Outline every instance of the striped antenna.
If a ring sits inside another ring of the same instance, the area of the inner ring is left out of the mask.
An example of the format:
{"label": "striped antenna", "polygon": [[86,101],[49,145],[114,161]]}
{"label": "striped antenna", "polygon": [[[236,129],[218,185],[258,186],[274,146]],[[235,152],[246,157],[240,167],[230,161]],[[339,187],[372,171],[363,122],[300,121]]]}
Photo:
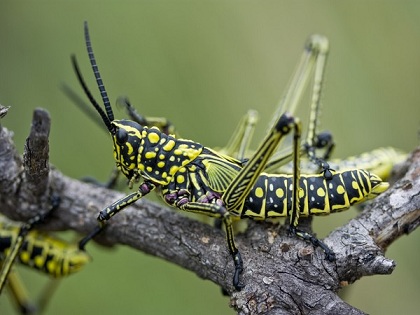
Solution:
{"label": "striped antenna", "polygon": [[75,55],[72,55],[71,58],[74,70],[75,71],[78,78],[78,80],[82,87],[86,95],[89,99],[91,103],[95,108],[100,115],[108,130],[112,133],[114,133],[114,129],[111,124],[111,121],[103,110],[94,98],[87,86],[87,85],[82,75],[77,62]]}
{"label": "striped antenna", "polygon": [[89,58],[97,83],[100,92],[105,108],[109,121],[113,121],[114,117],[113,113],[106,90],[99,72],[98,66],[97,66],[93,51],[89,34],[88,25],[87,21],[85,21],[84,24],[84,28],[86,47],[88,52]]}

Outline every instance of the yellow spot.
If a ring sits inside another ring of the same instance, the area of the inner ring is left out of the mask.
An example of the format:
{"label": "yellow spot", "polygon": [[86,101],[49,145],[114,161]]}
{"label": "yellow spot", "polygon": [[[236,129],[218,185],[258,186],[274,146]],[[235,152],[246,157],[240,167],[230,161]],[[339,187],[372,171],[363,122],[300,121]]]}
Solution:
{"label": "yellow spot", "polygon": [[275,192],[277,197],[279,198],[283,198],[284,196],[284,190],[280,188],[277,188]]}
{"label": "yellow spot", "polygon": [[198,154],[197,150],[189,148],[184,151],[183,155],[191,159],[197,156]]}
{"label": "yellow spot", "polygon": [[181,175],[178,175],[176,179],[176,180],[178,184],[182,184],[185,180],[185,177]]}
{"label": "yellow spot", "polygon": [[264,196],[264,192],[262,188],[261,187],[257,187],[255,190],[255,193],[256,197],[261,198]]}
{"label": "yellow spot", "polygon": [[321,197],[324,197],[325,195],[325,191],[324,189],[320,187],[320,188],[317,189],[317,195]]}
{"label": "yellow spot", "polygon": [[131,163],[127,162],[126,164],[125,162],[125,168],[131,170],[135,168],[136,167],[135,163]]}
{"label": "yellow spot", "polygon": [[172,166],[170,169],[169,173],[170,175],[174,175],[177,171],[179,167],[177,166]]}
{"label": "yellow spot", "polygon": [[28,263],[30,259],[30,256],[28,252],[21,252],[20,254],[20,258],[22,261],[23,262]]}
{"label": "yellow spot", "polygon": [[171,155],[169,159],[169,161],[174,162],[175,160],[175,156]]}
{"label": "yellow spot", "polygon": [[140,164],[139,163],[138,168],[140,171],[144,171],[145,167],[144,164]]}
{"label": "yellow spot", "polygon": [[165,159],[165,155],[164,154],[160,154],[159,157],[159,159],[164,160]]}
{"label": "yellow spot", "polygon": [[52,273],[56,270],[57,266],[57,264],[53,261],[49,261],[47,264],[47,269],[48,269],[50,273]]}
{"label": "yellow spot", "polygon": [[148,136],[148,140],[152,143],[154,144],[159,142],[160,138],[158,134],[153,132],[154,133],[149,133]]}
{"label": "yellow spot", "polygon": [[174,140],[170,140],[161,148],[165,151],[167,151],[167,152],[172,150],[175,145],[175,141]]}
{"label": "yellow spot", "polygon": [[149,152],[151,151],[145,153],[145,157],[148,159],[154,158],[156,157],[156,153],[154,152]]}
{"label": "yellow spot", "polygon": [[157,165],[159,168],[163,168],[165,166],[165,162],[163,161],[161,161],[157,163]]}
{"label": "yellow spot", "polygon": [[38,268],[42,268],[43,264],[44,264],[44,260],[43,257],[37,256],[34,260],[35,267],[36,265]]}
{"label": "yellow spot", "polygon": [[337,188],[337,193],[340,194],[344,194],[345,192],[345,190],[343,186],[342,185],[338,185]]}
{"label": "yellow spot", "polygon": [[149,166],[147,167],[146,168],[147,172],[152,172],[153,168]]}
{"label": "yellow spot", "polygon": [[176,155],[180,155],[184,152],[183,151],[179,149],[175,149],[173,153]]}
{"label": "yellow spot", "polygon": [[352,181],[352,188],[357,190],[358,188],[359,190],[359,186],[357,182],[356,181]]}

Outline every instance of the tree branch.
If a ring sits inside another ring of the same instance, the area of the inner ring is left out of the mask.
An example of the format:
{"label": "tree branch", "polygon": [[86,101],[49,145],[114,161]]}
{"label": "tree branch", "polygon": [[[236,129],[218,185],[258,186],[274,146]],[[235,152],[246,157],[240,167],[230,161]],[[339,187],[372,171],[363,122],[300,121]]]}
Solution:
{"label": "tree branch", "polygon": [[[103,245],[124,244],[179,265],[223,287],[231,296],[231,305],[241,314],[364,314],[341,300],[336,293],[341,287],[353,282],[365,275],[390,274],[395,267],[395,262],[384,257],[384,250],[400,236],[416,229],[420,222],[420,149],[416,149],[394,178],[401,178],[393,187],[370,203],[359,216],[331,233],[325,241],[337,255],[337,261],[333,263],[326,261],[322,251],[294,237],[288,236],[286,228],[275,224],[250,221],[246,232],[237,236],[236,240],[244,261],[245,269],[242,276],[245,287],[241,292],[234,292],[231,284],[234,267],[222,232],[208,225],[186,217],[179,212],[143,199],[111,219],[108,227],[98,239]],[[109,190],[66,177],[48,164],[48,138],[50,123],[48,112],[38,108],[34,113],[31,131],[25,146],[23,158],[19,156],[12,141],[12,132],[0,127],[0,212],[15,220],[24,221],[47,209],[51,194],[58,194],[61,198],[61,204],[43,228],[53,230],[73,230],[85,235],[98,225],[96,219],[99,210],[123,196],[120,192]],[[0,119],[8,109],[0,106]],[[309,227],[310,220],[305,220]]]}

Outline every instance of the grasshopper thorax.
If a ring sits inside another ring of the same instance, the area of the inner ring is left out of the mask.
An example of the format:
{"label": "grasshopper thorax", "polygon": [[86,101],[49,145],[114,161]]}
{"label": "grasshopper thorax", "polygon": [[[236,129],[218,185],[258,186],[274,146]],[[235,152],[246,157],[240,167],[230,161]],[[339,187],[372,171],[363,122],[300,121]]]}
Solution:
{"label": "grasshopper thorax", "polygon": [[177,172],[196,158],[202,151],[203,147],[201,144],[185,139],[177,139],[173,136],[164,134],[156,127],[148,128],[130,120],[117,120],[111,122],[111,133],[114,145],[114,157],[116,161],[117,168],[131,181],[135,180],[140,177],[150,180],[158,184],[168,184]]}

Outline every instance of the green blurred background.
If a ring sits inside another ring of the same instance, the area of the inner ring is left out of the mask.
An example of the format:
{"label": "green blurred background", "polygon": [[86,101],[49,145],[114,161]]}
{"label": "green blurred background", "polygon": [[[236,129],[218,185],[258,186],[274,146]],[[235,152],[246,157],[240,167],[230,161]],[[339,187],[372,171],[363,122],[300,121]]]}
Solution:
{"label": "green blurred background", "polygon": [[[1,1],[0,5],[0,104],[13,106],[2,124],[15,132],[15,142],[21,153],[30,125],[32,112],[35,107],[47,108],[53,118],[50,138],[51,162],[68,176],[79,178],[88,174],[102,180],[107,179],[113,166],[111,140],[65,97],[58,87],[64,82],[80,91],[70,64],[70,53],[76,53],[88,83],[93,89],[94,83],[84,46],[83,21],[88,19],[94,49],[111,100],[126,94],[143,114],[169,117],[183,136],[210,146],[223,145],[241,116],[250,108],[258,109],[262,123],[254,138],[261,139],[275,107],[301,54],[304,41],[312,33],[325,34],[330,40],[331,49],[323,98],[322,128],[333,131],[337,145],[335,156],[340,157],[356,154],[382,146],[394,146],[410,152],[419,142],[420,109],[420,2],[416,1],[148,1]],[[164,261],[124,248],[109,251],[90,246],[94,261],[83,271],[63,281],[50,303],[47,314],[139,314],[233,314],[228,298],[222,297],[217,286]],[[371,314],[415,314],[419,307],[420,274],[418,270],[420,233],[416,232],[399,240],[388,249],[387,256],[397,261],[397,267],[392,275],[364,278],[346,290],[345,301]],[[322,236],[357,214],[353,209],[342,214],[315,219],[315,230]],[[46,279],[24,269],[22,273],[34,297]],[[14,313],[6,296],[0,296],[0,314]],[[298,114],[305,117],[308,108],[302,104]],[[121,118],[123,113],[117,111],[116,116]]]}

